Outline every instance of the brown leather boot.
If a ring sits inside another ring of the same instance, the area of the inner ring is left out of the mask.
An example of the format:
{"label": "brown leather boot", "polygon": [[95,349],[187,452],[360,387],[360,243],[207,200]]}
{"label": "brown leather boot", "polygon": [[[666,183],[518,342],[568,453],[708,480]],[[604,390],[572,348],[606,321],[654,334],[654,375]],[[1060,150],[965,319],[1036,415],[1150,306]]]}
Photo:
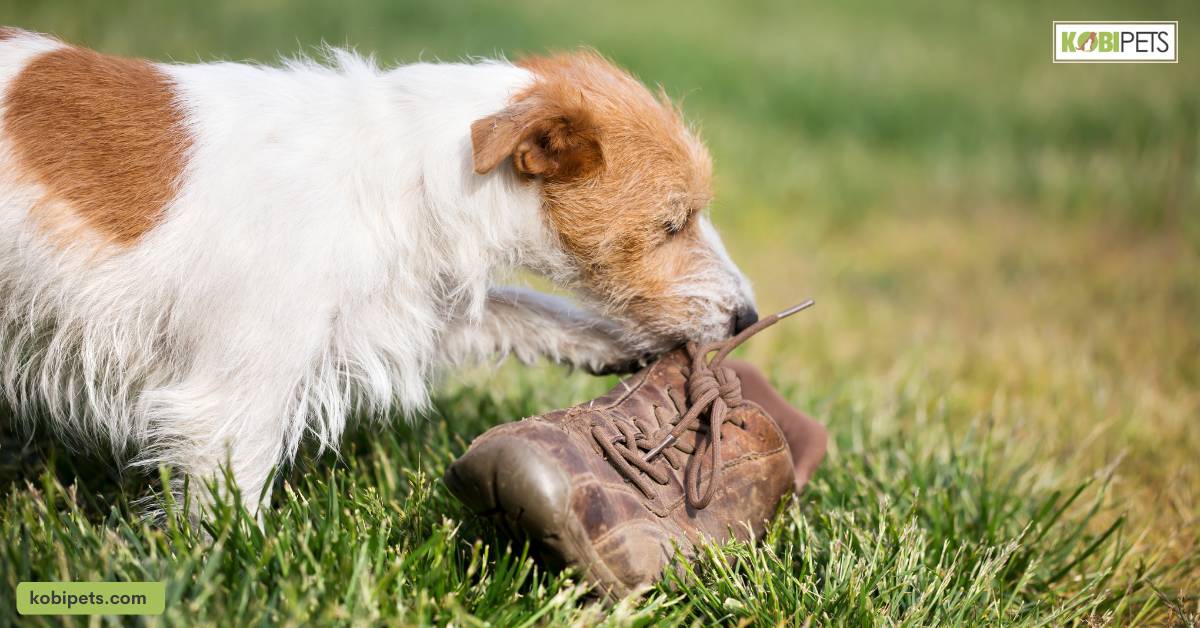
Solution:
{"label": "brown leather boot", "polygon": [[782,498],[798,485],[787,438],[761,406],[744,398],[736,371],[721,365],[728,352],[759,330],[810,305],[812,301],[764,319],[728,341],[703,347],[692,345],[670,353],[624,381],[606,395],[584,404],[496,427],[477,438],[464,455],[449,466],[444,479],[452,492],[474,511],[495,516],[512,531],[524,533],[548,562],[577,568],[606,595],[616,598],[659,579],[678,547],[685,556],[692,556],[698,543],[760,537]]}

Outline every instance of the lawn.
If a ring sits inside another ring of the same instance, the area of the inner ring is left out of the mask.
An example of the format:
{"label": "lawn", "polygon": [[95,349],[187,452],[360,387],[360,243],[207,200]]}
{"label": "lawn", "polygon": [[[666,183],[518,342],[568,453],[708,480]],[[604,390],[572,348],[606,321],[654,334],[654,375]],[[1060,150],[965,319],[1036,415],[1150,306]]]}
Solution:
{"label": "lawn", "polygon": [[[141,504],[159,499],[163,478],[123,473],[113,457],[76,454],[42,429],[30,437],[0,418],[0,626],[13,621],[13,587],[27,580],[165,580],[168,588],[167,624],[435,623],[516,625],[608,622],[882,624],[1188,623],[1200,620],[1200,165],[1200,86],[1191,56],[1200,49],[1195,2],[884,2],[572,3],[224,0],[205,2],[3,0],[0,22],[48,32],[107,51],[176,60],[275,59],[326,42],[374,53],[381,63],[593,46],[676,97],[710,143],[717,169],[715,219],[767,312],[812,295],[819,306],[757,337],[740,354],[764,366],[789,399],[823,419],[833,435],[829,457],[802,498],[786,506],[764,542],[712,550],[643,598],[606,609],[589,603],[571,574],[547,573],[515,542],[459,507],[439,480],[445,466],[488,426],[586,400],[614,383],[548,366],[471,371],[447,378],[429,415],[360,426],[337,455],[308,452],[283,475],[261,529],[234,508],[196,526],[178,517],[146,523]],[[1175,65],[1053,66],[1048,43],[1054,19],[1179,19],[1182,63]]]}

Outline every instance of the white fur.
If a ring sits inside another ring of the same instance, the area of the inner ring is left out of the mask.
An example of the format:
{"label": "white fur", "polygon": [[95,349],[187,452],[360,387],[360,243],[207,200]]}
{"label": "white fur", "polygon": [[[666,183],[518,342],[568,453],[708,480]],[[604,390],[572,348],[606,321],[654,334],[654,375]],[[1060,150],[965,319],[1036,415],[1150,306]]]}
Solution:
{"label": "white fur", "polygon": [[[52,243],[28,216],[41,191],[14,181],[11,157],[0,136],[0,377],[4,397],[21,410],[43,405],[61,429],[135,451],[137,463],[170,465],[203,479],[227,461],[245,495],[257,497],[272,466],[291,457],[306,434],[332,446],[355,411],[381,417],[394,405],[411,415],[427,405],[429,383],[439,368],[499,352],[599,368],[635,358],[644,347],[622,343],[618,326],[554,297],[496,286],[496,280],[518,266],[559,278],[572,276],[569,262],[541,215],[538,187],[519,182],[508,167],[482,177],[472,171],[470,123],[499,111],[533,76],[507,62],[408,65],[385,71],[357,56],[338,51],[329,65],[297,60],[278,68],[229,63],[159,66],[173,79],[193,144],[177,195],[160,224],[129,249]],[[24,35],[0,44],[0,88],[34,55],[57,45],[50,39]],[[708,226],[706,236],[724,256],[715,232]]]}

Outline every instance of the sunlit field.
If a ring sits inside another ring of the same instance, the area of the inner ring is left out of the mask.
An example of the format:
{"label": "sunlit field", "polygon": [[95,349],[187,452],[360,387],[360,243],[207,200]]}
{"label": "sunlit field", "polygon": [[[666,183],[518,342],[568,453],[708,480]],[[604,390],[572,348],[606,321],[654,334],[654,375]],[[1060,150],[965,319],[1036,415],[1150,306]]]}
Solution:
{"label": "sunlit field", "polygon": [[[586,400],[615,383],[551,366],[474,371],[447,378],[429,415],[364,427],[348,437],[341,457],[306,455],[283,475],[262,529],[232,507],[196,526],[179,516],[151,524],[135,501],[156,501],[163,478],[122,472],[114,458],[73,452],[44,429],[28,435],[0,417],[0,625],[14,619],[13,587],[28,580],[166,580],[170,623],[348,622],[541,624],[609,622],[910,623],[1024,624],[1197,622],[1200,570],[1200,83],[1192,54],[1200,54],[1200,6],[1193,2],[790,2],[421,3],[375,0],[338,3],[227,0],[199,3],[0,1],[0,23],[48,32],[104,51],[184,62],[319,55],[322,42],[372,54],[381,65],[592,46],[673,96],[710,144],[717,171],[713,215],[733,255],[754,282],[763,313],[812,296],[818,307],[753,339],[740,354],[765,367],[788,398],[825,421],[834,437],[828,457],[804,496],[784,508],[766,541],[712,551],[645,596],[608,608],[591,604],[572,574],[547,573],[514,541],[459,507],[439,480],[447,463],[489,426]],[[1053,65],[1049,40],[1052,19],[1180,19],[1181,63],[1173,65]]]}

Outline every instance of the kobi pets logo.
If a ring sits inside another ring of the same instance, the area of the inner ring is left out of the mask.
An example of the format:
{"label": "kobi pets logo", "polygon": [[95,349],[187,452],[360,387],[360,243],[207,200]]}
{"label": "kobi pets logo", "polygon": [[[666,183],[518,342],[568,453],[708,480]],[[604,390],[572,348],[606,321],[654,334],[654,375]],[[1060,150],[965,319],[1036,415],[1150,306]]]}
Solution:
{"label": "kobi pets logo", "polygon": [[1053,62],[1058,63],[1178,63],[1178,22],[1062,22],[1054,21]]}

